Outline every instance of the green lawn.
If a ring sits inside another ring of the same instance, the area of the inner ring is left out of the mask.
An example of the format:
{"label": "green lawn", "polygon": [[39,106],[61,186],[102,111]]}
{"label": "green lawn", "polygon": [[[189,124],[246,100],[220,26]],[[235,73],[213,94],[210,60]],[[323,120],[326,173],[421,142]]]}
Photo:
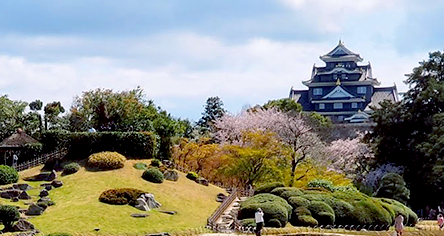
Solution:
{"label": "green lawn", "polygon": [[[149,163],[149,160],[129,160],[123,169],[99,172],[90,172],[83,168],[78,172],[72,175],[57,177],[65,183],[63,187],[51,190],[49,197],[57,204],[50,207],[40,216],[28,220],[44,233],[65,232],[81,235],[95,234],[114,235],[132,235],[156,232],[171,232],[200,227],[204,226],[207,219],[219,205],[215,200],[217,193],[226,191],[220,188],[211,185],[207,187],[196,183],[186,178],[184,173],[180,173],[178,182],[166,181],[161,184],[156,184],[145,181],[141,177],[143,171],[135,169],[131,166],[137,162]],[[156,200],[162,204],[161,209],[177,211],[177,215],[170,215],[151,210],[147,218],[135,218],[129,216],[133,213],[145,213],[128,205],[119,206],[105,204],[98,201],[99,195],[105,190],[112,188],[123,188],[125,187],[141,189],[154,194]],[[39,169],[34,168],[20,173],[20,177],[29,176],[38,173]],[[41,182],[26,182],[33,186],[39,186]],[[3,198],[1,204],[13,204]],[[30,194],[37,195],[40,190],[32,190]],[[94,228],[100,228],[99,232],[95,233]],[[36,201],[39,197],[33,197],[32,201]],[[22,202],[14,205],[24,206]]]}

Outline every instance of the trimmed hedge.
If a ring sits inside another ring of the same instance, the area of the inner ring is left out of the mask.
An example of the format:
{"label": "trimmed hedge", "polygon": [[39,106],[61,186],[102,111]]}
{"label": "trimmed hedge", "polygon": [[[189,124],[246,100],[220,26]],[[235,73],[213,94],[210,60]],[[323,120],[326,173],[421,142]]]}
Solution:
{"label": "trimmed hedge", "polygon": [[[311,189],[300,190],[296,188],[277,187],[270,192],[273,194],[258,194],[242,203],[239,213],[239,217],[249,218],[254,217],[254,213],[259,206],[265,211],[269,204],[273,204],[277,206],[285,206],[282,203],[283,198],[276,195],[286,197],[286,202],[293,207],[294,210],[288,214],[290,223],[295,226],[336,225],[379,225],[381,230],[385,229],[391,225],[396,215],[400,213],[404,215],[406,224],[413,225],[417,222],[418,218],[416,214],[406,206],[396,200],[390,199],[370,197],[352,188],[346,188],[332,192],[318,186]],[[267,222],[271,219],[277,219],[282,224],[283,220],[285,214],[283,208],[277,207],[267,211],[274,213],[265,217]],[[281,212],[278,214],[279,208]]]}
{"label": "trimmed hedge", "polygon": [[257,188],[255,188],[254,194],[269,193],[274,189],[280,187],[285,187],[285,185],[281,182],[271,182],[273,183],[268,183],[257,186]]}
{"label": "trimmed hedge", "polygon": [[59,148],[68,148],[68,158],[75,159],[83,159],[94,153],[105,151],[113,151],[118,152],[128,157],[137,158],[150,158],[154,157],[157,149],[157,140],[156,135],[150,132],[77,132],[55,131],[47,131],[42,133],[43,152],[47,153]]}
{"label": "trimmed hedge", "polygon": [[63,172],[61,172],[65,175],[67,175],[75,173],[80,169],[80,165],[78,163],[72,162],[73,163],[66,164],[63,168]]}
{"label": "trimmed hedge", "polygon": [[150,182],[157,183],[163,183],[164,177],[163,173],[158,169],[156,168],[148,168],[147,171],[146,169],[142,175],[142,178]]}
{"label": "trimmed hedge", "polygon": [[196,173],[191,171],[187,173],[186,178],[187,178],[194,181],[195,180],[199,178],[199,175]]}
{"label": "trimmed hedge", "polygon": [[119,188],[117,189],[112,189],[104,191],[99,197],[99,201],[110,204],[117,205],[123,205],[127,204],[134,205],[137,203],[137,199],[142,193],[146,192],[141,190],[130,188]]}
{"label": "trimmed hedge", "polygon": [[241,220],[241,225],[245,227],[256,227],[255,219],[253,218],[249,218]]}
{"label": "trimmed hedge", "polygon": [[13,167],[5,165],[0,165],[0,185],[15,183],[18,181],[19,177],[18,173]]}
{"label": "trimmed hedge", "polygon": [[252,197],[241,203],[238,215],[238,219],[242,219],[253,218],[255,213],[259,207],[264,211],[264,222],[267,227],[273,227],[278,225],[274,221],[270,223],[270,220],[275,219],[279,221],[279,227],[284,227],[288,221],[289,217],[292,212],[292,208],[285,200],[280,197],[271,194],[266,193],[262,194],[259,194]]}
{"label": "trimmed hedge", "polygon": [[89,167],[96,168],[102,170],[109,170],[123,168],[126,160],[126,158],[122,155],[116,152],[99,152],[101,153],[96,153],[89,156],[88,161],[87,163]]}

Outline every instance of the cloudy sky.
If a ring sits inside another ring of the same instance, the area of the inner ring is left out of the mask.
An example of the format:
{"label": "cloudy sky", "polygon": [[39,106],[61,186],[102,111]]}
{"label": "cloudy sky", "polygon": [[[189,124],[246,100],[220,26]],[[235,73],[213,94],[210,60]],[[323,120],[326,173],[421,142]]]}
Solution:
{"label": "cloudy sky", "polygon": [[396,83],[400,92],[409,89],[403,82],[407,73],[421,61],[427,59],[429,51],[444,50],[444,1],[436,0],[201,0],[128,0],[122,1],[106,0],[69,0],[59,1],[39,0],[5,0],[0,2],[0,94],[8,94],[12,100],[32,101],[38,99],[45,102],[60,101],[65,108],[69,108],[75,95],[97,88],[108,88],[118,91],[133,89],[140,85],[147,97],[176,117],[198,120],[208,97],[219,95],[228,111],[235,113],[249,105],[262,104],[272,99],[287,97],[292,86],[298,89],[305,89],[301,82],[309,77],[314,63],[319,66],[324,64],[318,57],[329,52],[342,39],[347,47],[364,58],[363,63],[371,62],[374,76],[380,80],[382,86],[390,86]]}

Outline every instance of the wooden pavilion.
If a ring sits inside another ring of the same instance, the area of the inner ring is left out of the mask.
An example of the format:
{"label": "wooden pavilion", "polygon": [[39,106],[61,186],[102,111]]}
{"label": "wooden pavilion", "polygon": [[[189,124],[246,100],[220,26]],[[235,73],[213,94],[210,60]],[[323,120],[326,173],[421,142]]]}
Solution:
{"label": "wooden pavilion", "polygon": [[6,165],[15,166],[17,163],[25,161],[24,153],[25,155],[27,150],[26,146],[30,144],[39,144],[41,143],[27,134],[19,127],[16,132],[10,136],[4,139],[0,144],[0,157],[3,156],[3,163],[0,163]]}

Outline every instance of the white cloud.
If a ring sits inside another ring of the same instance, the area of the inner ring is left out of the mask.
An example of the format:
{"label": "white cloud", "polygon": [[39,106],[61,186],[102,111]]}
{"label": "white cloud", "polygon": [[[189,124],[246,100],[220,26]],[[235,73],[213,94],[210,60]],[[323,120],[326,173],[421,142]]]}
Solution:
{"label": "white cloud", "polygon": [[[313,64],[324,65],[318,58],[332,49],[336,44],[292,42],[281,42],[259,37],[237,45],[228,44],[211,37],[194,34],[180,33],[159,36],[121,43],[131,45],[130,49],[135,51],[135,45],[141,46],[136,58],[131,58],[131,52],[125,58],[96,56],[73,58],[62,63],[48,62],[42,63],[29,60],[25,57],[10,56],[6,55],[0,56],[0,91],[4,94],[9,94],[12,99],[30,101],[38,99],[48,102],[60,100],[67,109],[71,104],[72,98],[83,91],[99,88],[110,88],[116,91],[132,89],[140,85],[150,99],[154,99],[155,103],[168,109],[173,115],[197,119],[200,115],[201,110],[187,110],[182,108],[190,107],[189,100],[204,102],[210,96],[219,96],[228,100],[227,107],[232,112],[239,111],[245,103],[252,105],[287,96],[291,86],[300,89],[306,89],[300,82],[309,78]],[[365,45],[365,50],[360,48],[349,48],[372,61],[374,75],[380,79],[386,87],[394,83],[401,84],[405,73],[409,72],[424,55],[414,55],[403,58],[387,45]],[[154,63],[159,57],[162,63]],[[132,59],[139,63],[131,64]],[[175,113],[176,109],[180,110],[180,114]]]}

